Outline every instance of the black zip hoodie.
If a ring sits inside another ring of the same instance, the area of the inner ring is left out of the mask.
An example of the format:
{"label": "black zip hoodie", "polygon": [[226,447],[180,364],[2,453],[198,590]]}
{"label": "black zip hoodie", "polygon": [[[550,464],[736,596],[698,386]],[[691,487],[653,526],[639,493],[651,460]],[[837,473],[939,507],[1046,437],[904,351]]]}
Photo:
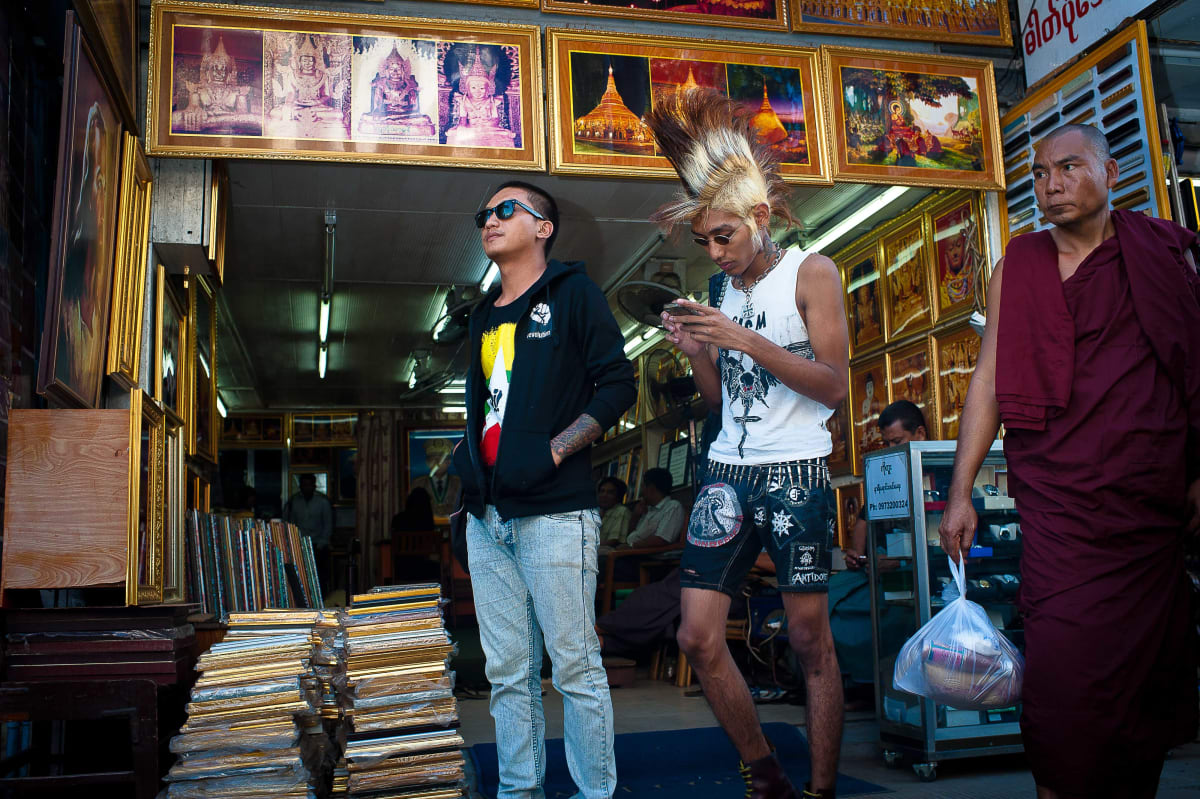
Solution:
{"label": "black zip hoodie", "polygon": [[523,303],[515,330],[513,367],[496,462],[488,482],[480,451],[487,387],[481,368],[481,339],[490,308],[502,290],[495,286],[473,312],[469,324],[469,365],[466,384],[467,424],[465,445],[455,449],[454,464],[462,482],[465,510],[482,519],[486,504],[494,504],[503,519],[572,511],[596,506],[596,491],[591,479],[590,447],[584,448],[555,468],[549,441],[585,412],[607,431],[636,400],[635,370],[625,355],[623,337],[600,288],[586,275],[583,263],[550,260],[544,273],[517,303]]}

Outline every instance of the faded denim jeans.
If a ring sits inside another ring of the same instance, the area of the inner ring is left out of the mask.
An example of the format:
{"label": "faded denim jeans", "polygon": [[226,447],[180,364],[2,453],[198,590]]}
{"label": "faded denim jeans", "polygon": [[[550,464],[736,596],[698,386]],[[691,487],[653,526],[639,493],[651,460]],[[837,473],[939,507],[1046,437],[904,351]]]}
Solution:
{"label": "faded denim jeans", "polygon": [[473,594],[488,678],[491,684],[490,711],[495,721],[499,774],[498,799],[543,799],[546,768],[545,728],[540,679],[544,642],[553,666],[553,685],[563,697],[566,757],[569,771],[579,791],[575,799],[611,799],[617,781],[613,751],[613,712],[595,624],[599,514],[595,509],[503,520],[490,504],[483,520],[468,514],[467,537]]}

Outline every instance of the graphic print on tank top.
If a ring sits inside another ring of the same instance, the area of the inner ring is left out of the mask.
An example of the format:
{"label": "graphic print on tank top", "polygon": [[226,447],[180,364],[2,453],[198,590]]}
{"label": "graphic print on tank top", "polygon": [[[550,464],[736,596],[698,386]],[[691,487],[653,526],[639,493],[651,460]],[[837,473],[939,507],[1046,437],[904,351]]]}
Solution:
{"label": "graphic print on tank top", "polygon": [[[742,409],[741,415],[734,415],[733,420],[741,426],[742,432],[738,445],[738,454],[744,458],[744,446],[749,434],[749,424],[762,421],[762,417],[751,413],[755,401],[770,408],[771,389],[783,385],[769,370],[750,359],[748,370],[743,363],[744,355],[739,352],[720,349],[718,356],[718,363],[721,380],[731,403],[740,402]],[[814,361],[815,355],[809,341],[789,343],[783,348],[790,352]],[[744,326],[751,326],[741,319],[734,319]],[[765,313],[758,316],[765,320]]]}

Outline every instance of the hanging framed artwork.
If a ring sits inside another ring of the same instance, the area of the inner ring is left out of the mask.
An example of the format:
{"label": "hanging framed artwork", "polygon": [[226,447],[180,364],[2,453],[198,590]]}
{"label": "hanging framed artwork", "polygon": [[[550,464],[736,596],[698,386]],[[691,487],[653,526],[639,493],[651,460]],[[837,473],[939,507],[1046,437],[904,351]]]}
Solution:
{"label": "hanging framed artwork", "polygon": [[944,440],[956,440],[968,389],[980,351],[981,338],[972,328],[964,324],[948,331],[932,335],[936,377],[937,405],[939,411],[939,437]]}
{"label": "hanging framed artwork", "polygon": [[936,316],[939,322],[974,310],[977,296],[981,306],[985,301],[985,278],[989,262],[985,244],[984,223],[979,193],[965,192],[955,194],[929,211],[929,228],[933,243],[933,257],[931,261],[930,285],[933,294]]}
{"label": "hanging framed artwork", "polygon": [[104,56],[101,62],[113,85],[118,89],[116,95],[126,125],[136,130],[140,44],[138,28],[138,0],[74,0],[73,7],[91,42],[101,43],[96,47],[103,48]]}
{"label": "hanging framed artwork", "polygon": [[838,474],[851,471],[853,466],[847,411],[848,403],[843,400],[826,422],[826,427],[830,434],[832,443],[832,450],[827,459],[827,464],[831,474]]}
{"label": "hanging framed artwork", "polygon": [[189,454],[215,463],[217,459],[217,360],[216,311],[213,291],[201,276],[191,276],[188,282],[189,308],[187,326],[188,337],[187,396],[189,401],[187,423],[189,442]]}
{"label": "hanging framed artwork", "polygon": [[545,169],[540,31],[534,26],[181,2],[154,2],[151,13],[147,138],[150,155],[219,158],[284,158],[534,170]]}
{"label": "hanging framed artwork", "polygon": [[221,448],[285,448],[286,415],[282,413],[270,414],[229,414],[221,420]]}
{"label": "hanging framed artwork", "polygon": [[129,389],[138,386],[142,343],[142,313],[144,304],[147,263],[150,248],[149,244],[152,179],[149,163],[136,136],[126,132],[124,136],[123,158],[116,233],[114,283],[112,296],[107,367],[108,375],[118,384]]}
{"label": "hanging framed artwork", "polygon": [[839,486],[836,490],[837,508],[837,545],[844,550],[852,546],[852,534],[861,512],[864,499],[864,484],[862,480],[850,484]]}
{"label": "hanging framed artwork", "polygon": [[993,70],[991,60],[852,48],[823,47],[821,51],[831,111],[827,118],[834,178],[839,180],[921,186],[999,189],[1004,187]]}
{"label": "hanging framed artwork", "polygon": [[455,471],[452,456],[454,447],[463,439],[464,429],[410,429],[407,433],[406,461],[407,465],[406,497],[417,489],[428,493],[433,509],[435,524],[448,524],[450,514],[456,510],[461,496],[461,480]]}
{"label": "hanging framed artwork", "polygon": [[138,388],[130,393],[130,416],[131,420],[128,551],[126,589],[126,604],[158,604],[163,598],[164,576],[164,518],[166,491],[166,417],[152,398]]}
{"label": "hanging framed artwork", "polygon": [[654,22],[694,24],[784,31],[788,29],[787,0],[709,0],[699,3],[688,0],[639,0],[631,3],[626,0],[541,0],[541,10],[545,12],[641,19]]}
{"label": "hanging framed artwork", "polygon": [[828,185],[831,181],[822,125],[823,91],[819,79],[818,50],[805,48],[792,48],[732,42],[548,29],[547,50],[550,63],[550,172],[557,173],[656,178],[676,177],[668,161],[658,151],[652,135],[641,119],[653,106],[672,101],[680,93],[699,88],[713,89],[730,97],[752,114],[759,135],[771,144],[779,156],[782,177],[789,182]]}
{"label": "hanging framed artwork", "polygon": [[118,109],[96,63],[96,58],[74,18],[68,15],[65,55],[65,72],[45,317],[41,346],[37,390],[58,405],[99,408],[103,376],[106,370],[122,133]]}
{"label": "hanging framed artwork", "polygon": [[293,447],[320,447],[343,446],[352,447],[357,445],[356,435],[358,414],[352,413],[299,414],[290,414],[290,431],[287,435]]}
{"label": "hanging framed artwork", "polygon": [[164,266],[158,264],[156,279],[156,333],[153,383],[155,399],[160,403],[169,419],[182,421],[186,418],[188,406],[185,355],[188,351],[188,313],[172,287]]}
{"label": "hanging framed artwork", "polygon": [[886,278],[882,280],[885,312],[885,325],[888,341],[894,341],[932,327],[934,315],[929,293],[929,237],[923,213],[908,214],[900,224],[882,237],[883,264]]}
{"label": "hanging framed artwork", "polygon": [[880,247],[878,240],[874,238],[865,245],[856,245],[835,255],[833,259],[842,276],[851,353],[852,357],[871,350],[883,344],[884,338],[883,288]]}
{"label": "hanging framed artwork", "polygon": [[878,424],[878,417],[890,402],[888,394],[889,382],[886,358],[882,354],[851,366],[849,394],[853,464],[853,474],[862,474],[864,455],[885,446]]}
{"label": "hanging framed artwork", "polygon": [[932,355],[929,338],[924,337],[904,347],[888,352],[889,393],[890,401],[908,400],[916,405],[925,417],[927,435],[936,439],[938,431],[937,423],[938,417]]}
{"label": "hanging framed artwork", "polygon": [[184,602],[186,591],[185,514],[187,472],[184,453],[186,449],[185,432],[181,423],[173,422],[168,418],[166,425],[163,514],[164,523],[163,592],[163,603]]}
{"label": "hanging framed artwork", "polygon": [[1013,44],[1007,1],[998,0],[944,0],[935,6],[916,6],[891,0],[869,4],[830,3],[819,0],[791,0],[792,30],[796,32],[888,38],[1008,47]]}

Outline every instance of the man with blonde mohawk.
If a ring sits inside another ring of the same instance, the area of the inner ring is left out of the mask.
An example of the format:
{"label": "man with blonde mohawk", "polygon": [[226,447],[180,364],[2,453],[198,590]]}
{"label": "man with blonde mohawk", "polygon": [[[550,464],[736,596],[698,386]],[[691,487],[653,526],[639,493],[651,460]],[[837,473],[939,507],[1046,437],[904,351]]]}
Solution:
{"label": "man with blonde mohawk", "polygon": [[[681,566],[682,618],[677,640],[698,675],[711,709],[742,757],[741,771],[749,799],[833,798],[843,721],[842,685],[828,620],[827,595],[835,509],[826,460],[833,447],[824,423],[847,394],[848,340],[839,274],[831,259],[799,248],[782,249],[770,238],[768,226],[773,215],[789,227],[794,223],[774,152],[758,138],[748,115],[727,98],[709,90],[694,90],[653,110],[645,120],[682,181],[683,191],[651,218],[666,229],[687,222],[693,237],[722,271],[710,279],[710,306],[683,301],[662,316],[668,336],[690,359],[698,390],[721,424],[707,454],[702,485],[694,505]],[[806,717],[812,765],[811,780],[801,795],[790,783],[759,723],[749,691],[725,643],[725,625],[733,593],[764,547],[775,563],[788,621],[787,634],[804,673],[807,694]],[[706,424],[706,440],[717,424]]]}

